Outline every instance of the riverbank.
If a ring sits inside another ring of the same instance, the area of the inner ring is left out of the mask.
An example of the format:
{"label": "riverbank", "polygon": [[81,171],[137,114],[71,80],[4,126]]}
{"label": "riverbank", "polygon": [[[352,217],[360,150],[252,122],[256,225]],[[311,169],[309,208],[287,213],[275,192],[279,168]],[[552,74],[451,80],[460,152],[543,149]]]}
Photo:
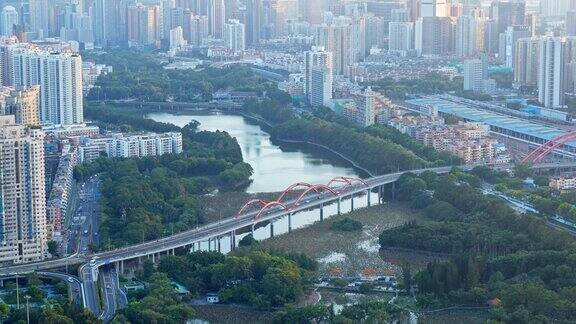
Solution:
{"label": "riverbank", "polygon": [[[374,269],[381,272],[390,270],[399,274],[401,264],[392,263],[385,255],[380,255],[380,246],[378,242],[378,237],[384,230],[401,226],[407,222],[421,220],[425,217],[419,212],[410,209],[402,203],[393,202],[380,205],[356,210],[349,214],[332,216],[328,219],[300,229],[295,230],[289,233],[266,240],[260,243],[264,248],[292,252],[303,253],[319,261],[320,265],[319,274],[324,275],[336,271],[345,276],[355,276],[367,269]],[[360,232],[347,232],[335,231],[331,229],[332,223],[345,218],[350,218],[359,221],[364,225]]]}

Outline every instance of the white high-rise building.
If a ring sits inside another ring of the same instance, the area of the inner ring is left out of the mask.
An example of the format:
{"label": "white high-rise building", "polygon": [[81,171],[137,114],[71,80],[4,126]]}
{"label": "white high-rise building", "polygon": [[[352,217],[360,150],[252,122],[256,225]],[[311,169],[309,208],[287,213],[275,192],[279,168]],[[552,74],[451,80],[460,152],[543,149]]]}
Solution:
{"label": "white high-rise building", "polygon": [[464,63],[464,67],[463,71],[464,77],[464,90],[466,91],[483,92],[483,82],[484,78],[483,67],[483,62],[477,58],[472,60],[466,60]]}
{"label": "white high-rise building", "polygon": [[332,87],[333,69],[333,57],[331,52],[325,50],[325,48],[321,46],[314,46],[311,50],[305,53],[305,78],[304,93],[308,96],[309,100],[313,91],[312,80],[312,72],[314,67],[326,68],[329,79],[330,77],[330,87]]}
{"label": "white high-rise building", "polygon": [[12,50],[13,65],[12,70],[13,85],[17,87],[40,85],[40,123],[49,123],[65,125],[83,123],[82,63],[80,55],[76,53],[66,52],[50,52],[34,47],[14,46]]}
{"label": "white high-rise building", "polygon": [[421,0],[421,17],[446,17],[450,16],[450,6],[447,0]]}
{"label": "white high-rise building", "polygon": [[246,43],[245,40],[245,25],[238,20],[231,19],[226,23],[225,28],[224,38],[226,45],[232,52],[237,53],[244,51]]}
{"label": "white high-rise building", "polygon": [[310,72],[310,91],[309,96],[310,104],[315,107],[322,106],[328,106],[331,104],[332,96],[332,84],[333,82],[332,77],[331,70],[325,67],[319,66],[313,66]]}
{"label": "white high-rise building", "polygon": [[389,50],[397,52],[406,52],[414,48],[414,23],[410,22],[389,22]]}
{"label": "white high-rise building", "polygon": [[544,37],[540,42],[539,51],[540,49],[540,58],[538,85],[539,95],[539,101],[547,108],[558,108],[564,106],[565,100],[564,75],[565,61],[564,57],[566,42],[566,38],[552,37]]}
{"label": "white high-rise building", "polygon": [[183,32],[181,25],[170,30],[170,49],[174,51],[177,50],[181,49],[186,43],[184,39]]}
{"label": "white high-rise building", "polygon": [[3,36],[11,36],[14,34],[13,30],[15,25],[19,25],[19,15],[17,10],[12,6],[7,6],[2,9],[0,16],[0,34]]}
{"label": "white high-rise building", "polygon": [[23,125],[14,125],[14,116],[0,116],[0,264],[6,264],[19,263],[42,260],[46,254],[46,238],[47,234],[46,219],[45,170],[44,159],[44,133],[38,129],[32,129]]}

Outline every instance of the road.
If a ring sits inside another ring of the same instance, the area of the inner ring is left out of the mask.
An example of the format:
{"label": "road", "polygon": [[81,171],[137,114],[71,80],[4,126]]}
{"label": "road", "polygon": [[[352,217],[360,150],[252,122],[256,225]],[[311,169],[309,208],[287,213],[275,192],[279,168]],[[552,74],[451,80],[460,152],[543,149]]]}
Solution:
{"label": "road", "polygon": [[74,276],[65,274],[50,272],[38,272],[39,276],[43,277],[56,279],[63,280],[68,286],[70,290],[70,294],[72,301],[80,305],[84,305],[82,284],[78,278]]}
{"label": "road", "polygon": [[95,281],[93,281],[92,271],[92,267],[88,264],[84,264],[79,268],[80,280],[82,281],[85,301],[84,307],[90,310],[93,314],[100,315],[100,310],[98,288]]}
{"label": "road", "polygon": [[77,209],[73,215],[69,230],[68,251],[71,253],[77,252],[82,255],[90,253],[90,248],[92,241],[97,247],[99,240],[98,232],[99,226],[98,209],[99,205],[98,202],[100,181],[98,177],[92,177],[84,183],[78,185],[78,198]]}
{"label": "road", "polygon": [[103,267],[100,272],[100,280],[99,280],[105,302],[105,307],[100,317],[104,322],[108,322],[112,320],[117,310],[125,308],[127,305],[127,298],[123,291],[120,289],[118,281],[118,274],[113,266],[108,265]]}
{"label": "road", "polygon": [[[497,196],[507,202],[509,206],[515,210],[520,213],[524,213],[531,212],[529,213],[539,214],[538,210],[531,204],[527,202],[508,196],[498,191],[494,190],[492,185],[485,183],[483,185],[482,191],[484,194]],[[566,220],[559,215],[555,215],[550,218],[544,217],[548,225],[556,229],[564,231],[576,237],[576,225]]]}

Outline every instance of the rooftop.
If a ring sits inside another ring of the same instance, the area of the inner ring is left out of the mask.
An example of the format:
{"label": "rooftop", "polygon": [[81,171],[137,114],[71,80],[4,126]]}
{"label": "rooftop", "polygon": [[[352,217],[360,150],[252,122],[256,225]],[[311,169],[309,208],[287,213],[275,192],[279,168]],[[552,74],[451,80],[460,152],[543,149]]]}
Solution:
{"label": "rooftop", "polygon": [[[486,123],[492,127],[496,127],[539,138],[546,142],[569,132],[557,128],[529,121],[519,118],[475,108],[466,104],[450,101],[437,95],[418,99],[406,100],[407,103],[419,106],[433,106],[438,108],[438,112],[444,114],[450,114],[458,116],[471,121]],[[567,144],[576,148],[576,141]]]}

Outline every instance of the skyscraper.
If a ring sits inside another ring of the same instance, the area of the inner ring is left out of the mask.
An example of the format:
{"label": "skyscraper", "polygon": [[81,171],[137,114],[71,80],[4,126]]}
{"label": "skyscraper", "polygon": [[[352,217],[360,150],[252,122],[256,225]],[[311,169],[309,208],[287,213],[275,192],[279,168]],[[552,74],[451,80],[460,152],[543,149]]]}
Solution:
{"label": "skyscraper", "polygon": [[415,31],[415,47],[416,51],[419,56],[426,55],[440,55],[448,53],[452,51],[452,43],[453,27],[451,18],[447,17],[423,17],[416,22]]}
{"label": "skyscraper", "polygon": [[413,47],[414,23],[410,22],[389,22],[389,51],[405,52],[411,50]]}
{"label": "skyscraper", "polygon": [[30,87],[25,87],[18,90],[8,87],[2,87],[0,90],[0,115],[11,115],[15,116],[15,122],[18,124],[30,126],[40,126],[39,113],[40,86],[32,86]]}
{"label": "skyscraper", "polygon": [[304,91],[311,105],[315,106],[328,105],[332,99],[333,67],[333,58],[331,52],[326,51],[324,47],[319,46],[317,47],[312,47],[311,51],[305,52],[305,82]]}
{"label": "skyscraper", "polygon": [[540,61],[539,58],[540,53],[539,46],[539,39],[535,38],[522,38],[517,41],[515,56],[514,82],[521,86],[538,86],[538,77]]}
{"label": "skyscraper", "polygon": [[236,53],[244,51],[245,47],[245,25],[238,20],[231,19],[226,23],[225,28],[224,39],[227,46],[232,52]]}
{"label": "skyscraper", "polygon": [[219,39],[223,38],[224,27],[225,23],[225,5],[224,0],[208,0],[207,12],[209,28],[209,34],[215,38]]}
{"label": "skyscraper", "polygon": [[531,35],[530,29],[528,26],[520,25],[508,27],[505,33],[501,34],[502,46],[501,44],[500,55],[505,63],[508,67],[514,68],[515,60],[515,53],[517,41],[522,38],[529,38]]}
{"label": "skyscraper", "polygon": [[12,52],[13,62],[13,84],[17,87],[40,85],[40,121],[43,123],[64,124],[62,125],[83,123],[82,65],[82,60],[79,54],[50,52],[36,48],[20,47],[15,47]]}
{"label": "skyscraper", "polygon": [[13,33],[14,26],[19,24],[19,15],[16,9],[12,6],[7,6],[2,9],[0,16],[0,34],[3,36],[11,36],[15,33]]}
{"label": "skyscraper", "polygon": [[576,10],[570,10],[572,11],[567,11],[565,15],[566,33],[569,36],[576,36]]}
{"label": "skyscraper", "polygon": [[261,22],[262,14],[262,0],[246,0],[246,12],[247,16],[246,31],[246,41],[248,45],[252,45],[259,44],[261,38],[262,20]]}
{"label": "skyscraper", "polygon": [[497,21],[498,29],[498,33],[502,33],[510,26],[519,25],[523,25],[525,22],[525,6],[526,6],[524,1],[513,0],[505,1],[500,0],[491,3],[491,13],[490,17]]}
{"label": "skyscraper", "polygon": [[564,56],[566,39],[557,37],[545,37],[541,39],[539,47],[540,53],[540,59],[538,85],[539,97],[539,101],[547,108],[556,108],[564,106],[565,99],[564,78],[565,61]]}
{"label": "skyscraper", "polygon": [[421,0],[421,17],[446,17],[450,16],[449,3],[447,0]]}
{"label": "skyscraper", "polygon": [[14,116],[0,116],[0,120],[13,119],[5,123],[0,122],[0,165],[0,264],[19,263],[42,260],[45,256],[46,237],[47,233],[46,220],[45,170],[44,161],[44,133],[38,129],[32,129],[23,125],[15,125]]}

